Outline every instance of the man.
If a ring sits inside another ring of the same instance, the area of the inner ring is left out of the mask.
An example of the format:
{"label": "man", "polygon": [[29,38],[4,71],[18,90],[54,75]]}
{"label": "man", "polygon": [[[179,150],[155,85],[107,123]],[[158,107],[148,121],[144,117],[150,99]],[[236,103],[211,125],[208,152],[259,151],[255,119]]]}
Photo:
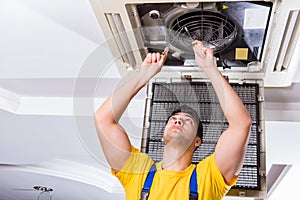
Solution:
{"label": "man", "polygon": [[[190,191],[189,186],[192,172],[196,168],[199,200],[214,200],[221,199],[236,181],[244,159],[250,128],[252,121],[246,109],[238,96],[232,88],[219,72],[214,61],[213,50],[204,46],[202,42],[196,40],[193,43],[196,64],[203,70],[211,82],[218,97],[222,109],[229,124],[228,129],[223,132],[219,139],[213,154],[200,162],[196,165],[191,164],[193,152],[202,143],[198,133],[198,128],[201,122],[191,109],[175,111],[168,119],[164,132],[163,140],[165,144],[162,162],[156,163],[157,172],[154,177],[152,186],[150,190],[149,199],[155,200],[160,199],[188,199]],[[155,75],[159,73],[167,57],[168,50],[165,50],[164,54],[156,53],[149,53],[143,62],[139,71],[134,78],[130,80],[112,94],[95,113],[95,121],[98,134],[105,156],[112,169],[112,173],[120,180],[125,189],[127,200],[136,200],[140,199],[144,183],[153,163],[153,160],[133,147],[132,147],[126,131],[117,123],[130,102],[137,92]]]}

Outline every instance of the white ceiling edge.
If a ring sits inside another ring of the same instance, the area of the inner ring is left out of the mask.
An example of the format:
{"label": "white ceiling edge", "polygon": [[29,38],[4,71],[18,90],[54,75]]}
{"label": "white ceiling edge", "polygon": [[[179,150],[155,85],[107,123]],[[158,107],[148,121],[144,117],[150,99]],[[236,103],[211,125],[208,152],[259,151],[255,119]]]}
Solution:
{"label": "white ceiling edge", "polygon": [[59,159],[53,159],[53,160],[45,162],[35,165],[19,165],[21,166],[16,165],[14,168],[18,171],[23,171],[38,174],[42,174],[44,175],[57,177],[74,181],[79,182],[100,188],[110,193],[114,192],[118,193],[122,193],[123,191],[122,187],[119,184],[117,179],[112,177],[106,167],[95,165],[96,166],[82,164],[82,163],[67,160]]}
{"label": "white ceiling edge", "polygon": [[267,121],[282,121],[299,122],[300,120],[300,103],[298,102],[291,102],[287,103],[277,102],[267,102],[265,105],[265,113],[264,113],[266,122]]}
{"label": "white ceiling edge", "polygon": [[[116,177],[112,177],[108,169],[103,169],[96,165],[93,166],[75,162],[64,160],[52,160],[47,162],[40,165],[0,165],[1,172],[8,170],[16,174],[20,173],[38,177],[45,177],[71,181],[74,185],[79,183],[100,189],[112,194],[123,194],[124,190],[119,182]],[[20,183],[20,186],[15,189],[20,189],[31,188],[25,185],[29,183]],[[39,180],[35,180],[37,185],[44,181]]]}
{"label": "white ceiling edge", "polygon": [[266,110],[265,113],[265,119],[268,121],[284,121],[295,122],[299,122],[300,120],[300,111],[284,110]]}
{"label": "white ceiling edge", "polygon": [[24,172],[59,178],[78,182],[99,188],[100,188],[110,193],[123,193],[124,191],[117,178],[113,177],[110,172],[109,167],[102,163],[95,162],[91,159],[86,159],[84,158],[77,161],[57,158],[42,162],[38,164],[14,165],[0,165],[1,170],[6,170],[4,169],[12,170],[16,172]]}
{"label": "white ceiling edge", "polygon": [[293,165],[284,165],[272,164],[272,165],[267,175],[267,181],[266,179],[267,185],[267,196],[270,197],[280,183],[281,181],[285,176],[288,172],[292,166]]}
{"label": "white ceiling edge", "polygon": [[[59,116],[93,116],[95,112],[105,100],[107,98],[77,97],[21,97],[14,93],[4,89],[0,88],[0,108],[11,113],[19,115],[36,115]],[[282,102],[266,102],[265,109],[265,120],[272,121],[300,121],[300,103],[296,102],[280,103]],[[142,116],[144,111],[145,100],[139,97],[133,99],[128,108],[128,116],[134,118],[138,118]],[[140,112],[135,112],[138,110]]]}
{"label": "white ceiling edge", "polygon": [[21,97],[15,93],[12,92],[4,89],[2,88],[0,88],[0,108],[4,110],[8,111],[12,113],[16,113],[19,107],[21,101]]}
{"label": "white ceiling edge", "polygon": [[[0,88],[0,108],[11,113],[21,115],[43,115],[52,116],[50,115],[59,116],[93,116],[95,111],[99,108],[100,105],[104,102],[105,98],[97,98],[79,97],[73,98],[75,97],[20,97],[13,93],[6,90]],[[129,112],[131,117],[141,117],[139,115],[144,111],[140,109],[143,108],[145,101],[142,99],[134,99],[130,105],[128,110],[132,112]],[[139,108],[136,110],[141,110],[142,112],[134,112],[135,108]]]}

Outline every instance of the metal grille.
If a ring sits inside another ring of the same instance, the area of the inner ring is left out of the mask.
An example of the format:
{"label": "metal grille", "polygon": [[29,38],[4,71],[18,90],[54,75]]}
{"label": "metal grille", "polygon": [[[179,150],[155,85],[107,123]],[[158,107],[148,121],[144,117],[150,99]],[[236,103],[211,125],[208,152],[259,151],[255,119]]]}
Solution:
{"label": "metal grille", "polygon": [[218,12],[207,11],[203,10],[199,11],[187,12],[181,15],[167,23],[168,27],[171,31],[170,36],[170,44],[174,46],[187,53],[191,53],[192,51],[191,45],[193,40],[199,40],[203,42],[206,46],[214,49],[214,53],[217,53],[227,48],[233,41],[236,37],[237,31],[235,23],[230,19],[224,15]]}
{"label": "metal grille", "polygon": [[[228,123],[219,104],[218,99],[212,87],[211,83],[199,82],[183,82],[179,83],[152,83],[152,94],[150,115],[149,119],[150,125],[148,133],[146,153],[155,161],[160,161],[162,158],[164,145],[161,141],[166,123],[167,118],[176,106],[184,104],[194,108],[198,113],[203,124],[203,137],[201,146],[194,152],[192,162],[197,163],[214,152],[215,147],[218,140],[223,131],[227,129]],[[258,84],[231,84],[233,88],[239,96],[250,114],[253,123],[251,127],[251,131],[243,167],[236,185],[233,188],[260,189],[260,175],[259,177],[260,158],[259,149],[260,149],[258,125],[259,122],[258,117],[259,105],[257,100],[258,92]]]}

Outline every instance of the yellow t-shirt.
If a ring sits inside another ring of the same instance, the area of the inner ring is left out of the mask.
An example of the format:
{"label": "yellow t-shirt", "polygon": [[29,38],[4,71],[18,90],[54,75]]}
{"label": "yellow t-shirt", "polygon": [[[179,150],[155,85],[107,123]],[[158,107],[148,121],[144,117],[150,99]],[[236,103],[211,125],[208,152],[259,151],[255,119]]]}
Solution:
{"label": "yellow t-shirt", "polygon": [[[190,189],[189,184],[191,175],[196,165],[192,164],[186,169],[182,171],[163,170],[161,166],[161,162],[156,163],[157,172],[154,177],[152,186],[150,191],[149,200],[188,200],[189,198]],[[129,158],[120,171],[116,173],[112,170],[112,174],[116,176],[119,179],[125,190],[127,200],[139,200],[143,186],[149,170],[154,161],[146,154],[140,152],[140,151],[133,147]],[[197,177],[199,200],[220,200],[228,192],[230,188],[236,181],[236,179],[232,185],[227,185],[224,180],[222,175],[216,165],[214,158],[214,153],[197,164]]]}

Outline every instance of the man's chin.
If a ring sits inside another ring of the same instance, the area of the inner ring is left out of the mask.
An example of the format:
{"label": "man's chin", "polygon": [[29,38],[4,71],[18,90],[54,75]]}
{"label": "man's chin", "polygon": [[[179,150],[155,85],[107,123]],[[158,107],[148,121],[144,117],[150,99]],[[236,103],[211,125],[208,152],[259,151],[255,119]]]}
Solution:
{"label": "man's chin", "polygon": [[181,135],[177,133],[175,133],[168,135],[164,136],[164,142],[166,143],[178,145],[183,146],[187,146],[187,147],[191,144],[191,140],[190,142],[187,138],[185,138]]}

